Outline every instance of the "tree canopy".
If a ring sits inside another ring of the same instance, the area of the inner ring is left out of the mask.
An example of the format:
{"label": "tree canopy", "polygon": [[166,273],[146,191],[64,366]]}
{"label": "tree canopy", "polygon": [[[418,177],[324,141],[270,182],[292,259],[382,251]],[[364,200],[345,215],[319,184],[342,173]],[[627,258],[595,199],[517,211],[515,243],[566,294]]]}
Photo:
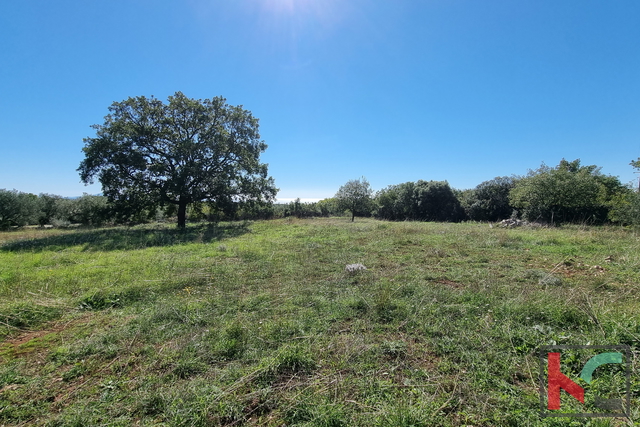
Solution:
{"label": "tree canopy", "polygon": [[356,180],[351,180],[339,188],[339,189],[335,196],[339,209],[348,210],[351,212],[352,216],[351,220],[354,221],[356,215],[370,215],[373,205],[372,196],[373,192],[368,181],[363,177]]}
{"label": "tree canopy", "polygon": [[617,195],[625,193],[629,190],[621,184],[617,178],[602,174],[596,165],[581,166],[579,159],[570,162],[563,159],[554,169],[543,164],[537,171],[530,171],[528,176],[518,181],[509,196],[512,205],[521,210],[524,217],[531,220],[543,220],[551,223],[558,222],[582,222],[601,223],[606,221],[611,202]]}
{"label": "tree canopy", "polygon": [[464,210],[447,181],[428,181],[420,180],[416,182],[408,182],[390,186],[378,192],[376,196],[377,207],[377,217],[390,220],[450,221],[458,221],[464,219]]}
{"label": "tree canopy", "polygon": [[0,189],[0,230],[6,230],[13,226],[22,226],[34,222],[39,212],[39,206],[38,197],[33,194],[20,192],[16,190],[11,191],[4,189]]}
{"label": "tree canopy", "polygon": [[272,202],[277,192],[272,178],[267,176],[267,165],[260,163],[259,157],[268,147],[260,138],[258,120],[240,106],[230,106],[223,97],[201,100],[191,99],[177,91],[173,96],[169,96],[167,104],[155,98],[137,97],[113,103],[102,125],[93,125],[97,136],[85,138],[85,158],[78,169],[83,182],[90,183],[97,177],[102,186],[103,193],[121,212],[134,214],[141,209],[173,203],[177,208],[179,228],[185,226],[187,205],[203,201],[225,205],[231,201],[258,203]]}
{"label": "tree canopy", "polygon": [[465,190],[464,201],[466,213],[469,219],[476,221],[497,221],[509,218],[513,213],[513,208],[510,204],[509,199],[509,193],[514,187],[518,180],[516,177],[497,177],[491,180],[485,181],[478,185],[473,190]]}

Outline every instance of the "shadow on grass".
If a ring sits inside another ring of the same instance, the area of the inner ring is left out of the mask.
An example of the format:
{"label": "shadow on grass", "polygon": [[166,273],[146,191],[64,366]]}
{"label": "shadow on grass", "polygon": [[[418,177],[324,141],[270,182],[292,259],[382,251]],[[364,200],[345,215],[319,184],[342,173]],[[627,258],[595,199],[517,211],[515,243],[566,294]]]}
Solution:
{"label": "shadow on grass", "polygon": [[86,230],[79,230],[69,233],[48,237],[10,242],[0,246],[0,250],[17,252],[26,251],[32,252],[61,250],[70,247],[81,245],[85,251],[135,250],[150,247],[157,247],[177,245],[187,243],[208,243],[242,235],[250,231],[248,222],[236,223],[193,225],[188,226],[183,230],[174,227],[156,226],[150,226],[127,228],[123,227]]}

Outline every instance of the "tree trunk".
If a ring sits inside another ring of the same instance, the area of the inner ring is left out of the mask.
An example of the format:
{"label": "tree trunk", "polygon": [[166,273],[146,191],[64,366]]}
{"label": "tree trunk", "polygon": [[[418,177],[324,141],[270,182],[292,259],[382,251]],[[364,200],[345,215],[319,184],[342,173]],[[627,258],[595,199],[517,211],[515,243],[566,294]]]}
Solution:
{"label": "tree trunk", "polygon": [[181,200],[178,205],[178,228],[184,229],[186,226],[186,214],[187,202]]}
{"label": "tree trunk", "polygon": [[354,222],[355,214],[354,210],[353,212],[352,210],[352,217],[351,221]]}

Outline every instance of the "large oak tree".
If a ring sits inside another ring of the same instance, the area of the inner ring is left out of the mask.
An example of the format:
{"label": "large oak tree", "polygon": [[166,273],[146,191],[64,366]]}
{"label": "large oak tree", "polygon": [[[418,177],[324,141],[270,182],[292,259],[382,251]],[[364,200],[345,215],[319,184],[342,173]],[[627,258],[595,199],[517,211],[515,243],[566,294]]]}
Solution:
{"label": "large oak tree", "polygon": [[96,130],[96,136],[83,139],[85,158],[78,169],[83,182],[90,183],[97,177],[102,186],[103,193],[116,206],[131,210],[169,204],[177,205],[178,227],[185,227],[187,205],[203,201],[226,204],[231,201],[265,203],[272,202],[277,192],[273,179],[267,175],[267,164],[260,163],[260,155],[268,147],[259,137],[258,120],[240,106],[230,106],[223,97],[201,100],[190,99],[178,91],[164,103],[156,98],[136,97],[112,104],[103,124],[91,126]]}

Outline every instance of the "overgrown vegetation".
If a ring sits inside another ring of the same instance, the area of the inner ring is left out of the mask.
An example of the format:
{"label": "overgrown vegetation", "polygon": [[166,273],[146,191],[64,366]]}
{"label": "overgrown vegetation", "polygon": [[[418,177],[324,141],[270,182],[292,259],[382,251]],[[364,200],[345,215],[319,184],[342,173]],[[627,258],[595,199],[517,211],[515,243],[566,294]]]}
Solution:
{"label": "overgrown vegetation", "polygon": [[467,218],[474,221],[490,221],[494,222],[513,217],[515,209],[511,204],[509,198],[509,194],[519,180],[517,177],[497,177],[491,180],[486,181],[478,185],[475,189],[462,191],[457,195],[464,208],[465,212]]}
{"label": "overgrown vegetation", "polygon": [[460,202],[447,182],[429,181],[430,182],[420,180],[415,183],[409,182],[388,187],[379,192],[376,199],[378,206],[377,217],[382,219],[393,220],[444,221],[456,222],[466,218]]}
{"label": "overgrown vegetation", "polygon": [[76,200],[48,194],[35,195],[13,191],[0,190],[0,230],[31,224],[65,226],[75,223],[94,226],[109,224],[139,224],[162,220],[175,220],[176,215],[183,216],[177,221],[182,224],[187,218],[193,222],[211,222],[283,218],[291,216],[299,218],[341,216],[350,213],[353,222],[355,215],[395,221],[411,220],[417,221],[456,222],[468,220],[494,222],[509,218],[520,218],[544,224],[603,224],[640,225],[640,200],[637,193],[614,177],[602,174],[596,165],[581,166],[579,159],[570,162],[563,159],[554,169],[545,165],[523,177],[498,177],[480,184],[472,190],[453,190],[446,181],[417,181],[388,186],[374,194],[366,178],[352,180],[341,186],[335,196],[315,203],[302,203],[299,198],[287,204],[275,204],[249,198],[244,199],[222,196],[212,200],[188,202],[182,215],[173,203],[143,203],[139,205],[130,200],[116,203],[103,196],[84,195]]}
{"label": "overgrown vegetation", "polygon": [[629,189],[623,186],[617,178],[601,174],[597,165],[581,166],[579,159],[572,162],[562,160],[556,168],[551,168],[544,165],[536,171],[530,172],[528,176],[519,180],[509,194],[510,202],[515,208],[520,209],[524,218],[535,221],[543,221],[549,223],[582,223],[603,224],[610,218],[609,213],[613,203],[616,199],[629,193]]}
{"label": "overgrown vegetation", "polygon": [[[288,218],[273,221],[188,225],[184,232],[161,224],[86,230],[51,230],[29,229],[0,234],[0,422],[6,425],[337,426],[415,426],[628,425],[628,420],[597,420],[539,419],[537,347],[544,344],[630,344],[635,357],[640,349],[640,319],[637,313],[640,277],[640,240],[635,232],[618,227],[494,228],[478,223],[386,222],[362,218],[352,224],[348,218],[304,219]],[[638,422],[639,369],[634,357],[632,381],[632,421]],[[362,263],[368,269],[351,275],[343,270],[350,263]]]}

